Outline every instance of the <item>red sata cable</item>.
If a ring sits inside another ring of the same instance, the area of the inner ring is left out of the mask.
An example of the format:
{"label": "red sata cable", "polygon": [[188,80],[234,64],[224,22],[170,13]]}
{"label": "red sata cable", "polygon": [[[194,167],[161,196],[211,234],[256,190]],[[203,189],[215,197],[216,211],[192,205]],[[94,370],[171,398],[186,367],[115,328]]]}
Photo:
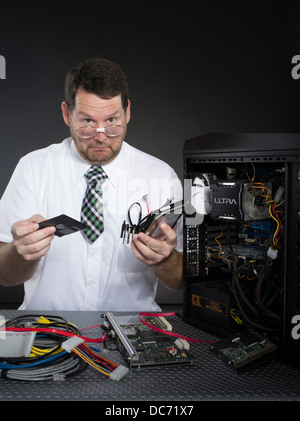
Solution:
{"label": "red sata cable", "polygon": [[158,317],[165,317],[177,315],[174,313],[145,313],[141,312],[138,317],[141,322],[148,327],[154,330],[167,335],[179,338],[185,340],[189,342],[198,343],[217,343],[218,341],[219,340],[214,341],[200,340],[189,338],[182,335],[178,334],[158,328],[157,327],[152,325],[145,320],[144,320],[139,316]]}
{"label": "red sata cable", "polygon": [[[150,328],[164,334],[175,337],[180,338],[189,342],[200,343],[215,343],[219,341],[211,341],[194,339],[186,337],[182,335],[161,329],[154,326],[149,323],[141,318],[140,316],[157,317],[165,317],[174,316],[176,313],[143,313],[143,312],[138,315],[139,320],[145,325]],[[59,329],[47,328],[39,328],[35,327],[31,328],[15,328],[9,327],[3,330],[9,331],[20,332],[40,332],[57,334],[70,337],[76,336],[82,339],[86,342],[95,343],[99,343],[106,339],[104,338],[98,338],[94,339],[77,335],[73,333],[66,332]]]}
{"label": "red sata cable", "polygon": [[47,328],[39,328],[35,327],[31,328],[18,328],[6,327],[8,328],[0,329],[1,330],[17,332],[40,332],[57,334],[70,337],[76,336],[84,340],[85,342],[98,343],[102,342],[105,339],[99,338],[94,339],[90,338],[76,335],[76,334],[63,331],[59,329]]}

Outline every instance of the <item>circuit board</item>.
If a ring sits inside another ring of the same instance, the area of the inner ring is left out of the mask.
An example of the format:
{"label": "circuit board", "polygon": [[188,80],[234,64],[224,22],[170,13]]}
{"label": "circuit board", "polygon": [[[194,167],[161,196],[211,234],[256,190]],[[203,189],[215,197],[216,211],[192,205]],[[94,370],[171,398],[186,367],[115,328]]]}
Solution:
{"label": "circuit board", "polygon": [[[141,323],[119,323],[111,316],[110,321],[111,326],[117,334],[116,339],[116,343],[124,358],[130,368],[137,368],[149,366],[176,364],[192,364],[194,360],[193,356],[189,350],[189,345],[187,342],[154,330],[147,326]],[[166,327],[160,317],[146,318],[150,324],[159,328],[166,328],[171,329],[170,324]]]}
{"label": "circuit board", "polygon": [[226,338],[222,339],[217,343],[211,346],[210,350],[214,353],[232,369],[237,372],[241,372],[264,363],[277,355],[277,346],[273,343],[265,336],[253,331],[246,330],[236,334],[232,335]]}

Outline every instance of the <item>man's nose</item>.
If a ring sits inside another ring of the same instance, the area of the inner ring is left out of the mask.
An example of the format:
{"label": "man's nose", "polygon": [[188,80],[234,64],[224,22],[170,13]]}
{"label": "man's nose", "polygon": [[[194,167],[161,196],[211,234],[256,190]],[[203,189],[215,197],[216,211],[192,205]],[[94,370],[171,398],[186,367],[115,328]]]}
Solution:
{"label": "man's nose", "polygon": [[99,141],[106,141],[107,139],[107,135],[106,137],[105,130],[103,129],[98,129],[97,132],[96,136],[93,138]]}

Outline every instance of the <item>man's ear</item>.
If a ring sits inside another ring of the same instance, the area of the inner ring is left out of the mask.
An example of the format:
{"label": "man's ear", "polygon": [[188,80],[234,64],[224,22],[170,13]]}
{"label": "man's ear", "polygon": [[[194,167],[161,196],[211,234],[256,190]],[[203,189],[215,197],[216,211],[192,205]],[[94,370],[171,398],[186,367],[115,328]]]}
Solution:
{"label": "man's ear", "polygon": [[70,126],[70,112],[67,104],[64,100],[61,105],[62,113],[64,121],[67,126]]}
{"label": "man's ear", "polygon": [[128,103],[126,111],[126,124],[128,124],[130,120],[131,116],[131,112],[130,107],[131,109],[131,104],[128,98]]}

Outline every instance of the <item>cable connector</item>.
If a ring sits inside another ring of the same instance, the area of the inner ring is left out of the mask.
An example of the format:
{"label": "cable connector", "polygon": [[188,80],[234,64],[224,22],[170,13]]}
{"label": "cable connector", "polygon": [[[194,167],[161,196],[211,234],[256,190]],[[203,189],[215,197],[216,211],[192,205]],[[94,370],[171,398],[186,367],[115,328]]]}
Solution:
{"label": "cable connector", "polygon": [[113,380],[118,381],[122,379],[129,371],[130,370],[126,367],[122,365],[119,365],[110,375],[110,379]]}
{"label": "cable connector", "polygon": [[190,345],[186,340],[179,338],[177,339],[176,339],[174,343],[175,343],[175,344],[180,350],[184,349],[188,350],[190,349]]}
{"label": "cable connector", "polygon": [[84,339],[80,338],[76,336],[74,336],[70,338],[62,343],[61,346],[64,349],[69,353],[71,353],[72,349],[73,348],[74,348],[83,342],[84,342]]}
{"label": "cable connector", "polygon": [[278,255],[278,250],[274,249],[270,247],[269,248],[267,252],[267,256],[272,260],[276,260],[276,259]]}
{"label": "cable connector", "polygon": [[8,357],[15,358],[24,357],[28,358],[30,355],[33,343],[34,343],[36,332],[14,332],[4,331],[5,335],[0,340],[0,358]]}

